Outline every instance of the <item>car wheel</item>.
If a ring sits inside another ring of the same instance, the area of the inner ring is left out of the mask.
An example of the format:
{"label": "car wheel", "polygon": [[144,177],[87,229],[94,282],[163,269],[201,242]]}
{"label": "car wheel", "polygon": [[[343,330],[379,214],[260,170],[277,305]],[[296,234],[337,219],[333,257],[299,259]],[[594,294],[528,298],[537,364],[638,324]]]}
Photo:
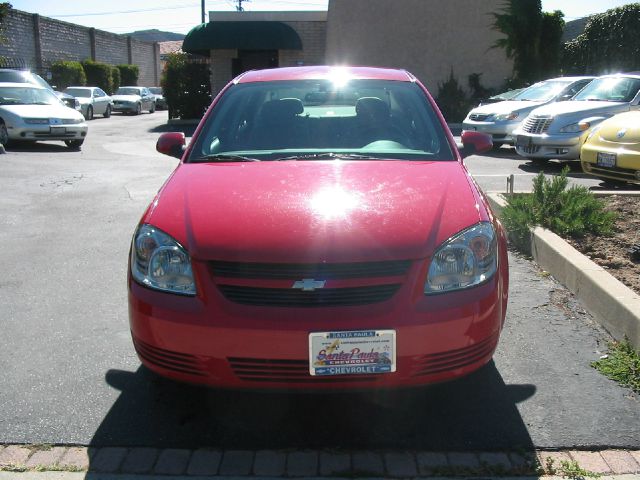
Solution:
{"label": "car wheel", "polygon": [[135,116],[136,115],[137,115],[141,114],[142,110],[142,107],[140,103],[139,102],[136,106]]}
{"label": "car wheel", "polygon": [[86,117],[85,115],[86,120],[92,120],[93,118],[93,107],[91,106],[89,106],[87,110]]}
{"label": "car wheel", "polygon": [[0,121],[0,144],[1,144],[6,147],[8,146],[10,142],[9,138],[8,131],[5,124],[1,119]]}
{"label": "car wheel", "polygon": [[156,109],[156,105],[155,102],[153,102],[149,110],[150,115],[151,114],[154,113]]}
{"label": "car wheel", "polygon": [[106,118],[109,118],[111,115],[111,107],[112,106],[108,105],[103,115],[105,119]]}
{"label": "car wheel", "polygon": [[80,150],[83,143],[84,143],[84,139],[80,140],[66,140],[65,143],[67,147],[73,150]]}

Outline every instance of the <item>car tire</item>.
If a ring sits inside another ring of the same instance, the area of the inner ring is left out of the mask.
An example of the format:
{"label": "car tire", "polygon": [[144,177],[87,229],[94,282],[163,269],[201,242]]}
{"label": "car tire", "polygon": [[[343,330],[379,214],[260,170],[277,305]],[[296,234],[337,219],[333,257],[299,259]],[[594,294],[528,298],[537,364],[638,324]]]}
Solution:
{"label": "car tire", "polygon": [[68,148],[73,150],[77,150],[79,151],[84,142],[84,139],[80,140],[66,140],[65,143]]}
{"label": "car tire", "polygon": [[108,105],[103,115],[104,118],[108,118],[110,117],[112,112],[111,107],[111,105]]}
{"label": "car tire", "polygon": [[153,102],[149,110],[150,115],[151,114],[154,113],[156,109],[156,105],[155,102]]}
{"label": "car tire", "polygon": [[86,119],[87,120],[92,120],[93,118],[93,107],[91,106],[89,106],[87,110]]}
{"label": "car tire", "polygon": [[135,115],[140,115],[142,111],[142,107],[140,103],[139,102],[136,106]]}
{"label": "car tire", "polygon": [[0,144],[1,144],[5,147],[9,146],[10,142],[8,131],[4,121],[0,120]]}

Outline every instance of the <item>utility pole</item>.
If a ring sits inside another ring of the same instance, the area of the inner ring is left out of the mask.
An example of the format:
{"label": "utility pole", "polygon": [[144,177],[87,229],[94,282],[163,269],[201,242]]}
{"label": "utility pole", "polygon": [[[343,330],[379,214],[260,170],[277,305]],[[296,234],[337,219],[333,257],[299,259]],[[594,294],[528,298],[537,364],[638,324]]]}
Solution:
{"label": "utility pole", "polygon": [[238,4],[238,6],[236,8],[237,11],[240,12],[244,11],[244,8],[242,6],[243,1],[245,2],[250,0],[237,0]]}
{"label": "utility pole", "polygon": [[205,23],[205,0],[201,0],[201,23]]}

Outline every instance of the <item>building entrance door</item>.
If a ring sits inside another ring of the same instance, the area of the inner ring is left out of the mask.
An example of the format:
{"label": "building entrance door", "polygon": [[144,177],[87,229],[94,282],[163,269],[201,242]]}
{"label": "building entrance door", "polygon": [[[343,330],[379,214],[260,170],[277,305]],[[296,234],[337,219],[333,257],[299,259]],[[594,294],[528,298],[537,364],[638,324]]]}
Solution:
{"label": "building entrance door", "polygon": [[232,72],[234,77],[244,72],[249,70],[271,68],[275,68],[279,66],[278,50],[239,50],[237,58],[233,59]]}

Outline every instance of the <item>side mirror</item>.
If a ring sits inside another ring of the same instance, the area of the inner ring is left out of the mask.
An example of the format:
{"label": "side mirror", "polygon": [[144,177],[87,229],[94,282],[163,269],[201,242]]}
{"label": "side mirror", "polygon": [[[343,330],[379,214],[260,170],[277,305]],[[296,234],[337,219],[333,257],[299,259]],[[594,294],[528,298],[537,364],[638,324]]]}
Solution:
{"label": "side mirror", "polygon": [[458,145],[459,150],[462,158],[475,154],[482,153],[491,150],[493,146],[492,137],[488,134],[475,131],[462,131],[461,138],[462,145]]}
{"label": "side mirror", "polygon": [[168,132],[162,134],[158,139],[156,145],[156,150],[160,153],[180,159],[185,149],[186,142],[184,133],[180,132]]}

